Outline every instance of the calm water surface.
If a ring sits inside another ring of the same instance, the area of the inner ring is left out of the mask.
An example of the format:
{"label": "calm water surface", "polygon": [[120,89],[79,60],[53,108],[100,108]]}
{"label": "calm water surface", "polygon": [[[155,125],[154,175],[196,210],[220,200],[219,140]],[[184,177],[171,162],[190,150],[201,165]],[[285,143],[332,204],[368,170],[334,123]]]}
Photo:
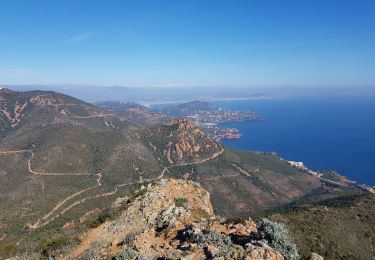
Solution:
{"label": "calm water surface", "polygon": [[225,127],[234,127],[239,129],[243,135],[241,139],[221,141],[224,145],[247,150],[268,151],[275,151],[282,157],[289,160],[302,161],[309,167],[313,169],[332,169],[361,183],[375,185],[375,98],[369,98],[293,98],[291,99],[212,102],[220,107],[235,110],[244,111],[248,110],[253,111],[264,117],[264,121],[252,121],[221,124]]}

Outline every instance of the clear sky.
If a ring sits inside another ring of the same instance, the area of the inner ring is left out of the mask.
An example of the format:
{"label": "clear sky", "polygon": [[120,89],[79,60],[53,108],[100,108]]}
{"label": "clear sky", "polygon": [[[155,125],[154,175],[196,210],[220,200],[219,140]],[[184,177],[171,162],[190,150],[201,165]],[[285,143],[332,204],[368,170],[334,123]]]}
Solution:
{"label": "clear sky", "polygon": [[375,86],[375,0],[229,0],[225,1],[213,0],[169,0],[98,1],[90,0],[0,0],[0,84],[82,84],[138,86],[302,86]]}

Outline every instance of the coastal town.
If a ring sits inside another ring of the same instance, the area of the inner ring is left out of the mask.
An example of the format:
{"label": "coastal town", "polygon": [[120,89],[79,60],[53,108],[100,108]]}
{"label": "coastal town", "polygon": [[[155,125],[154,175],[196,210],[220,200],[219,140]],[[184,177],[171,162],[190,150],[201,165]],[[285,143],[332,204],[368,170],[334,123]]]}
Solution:
{"label": "coastal town", "polygon": [[208,102],[202,101],[193,101],[191,102],[168,106],[160,111],[161,113],[170,118],[185,118],[192,121],[218,141],[222,139],[237,139],[241,137],[241,134],[239,130],[235,128],[229,128],[223,127],[219,124],[232,122],[251,121],[261,120],[263,119],[254,112],[248,111],[237,111],[220,108]]}
{"label": "coastal town", "polygon": [[243,121],[250,120],[258,120],[260,119],[258,115],[256,113],[252,112],[247,112],[227,110],[219,108],[215,110],[205,111],[199,111],[196,113],[186,117],[196,122],[199,126],[204,127],[208,127],[216,125],[220,123],[233,122]]}
{"label": "coastal town", "polygon": [[259,116],[253,112],[247,112],[227,110],[219,108],[211,111],[197,111],[199,112],[186,117],[186,118],[193,121],[200,127],[210,134],[214,138],[218,141],[222,139],[237,139],[241,138],[241,134],[239,130],[235,128],[231,128],[219,127],[218,124],[232,122],[251,121],[256,120],[260,120]]}

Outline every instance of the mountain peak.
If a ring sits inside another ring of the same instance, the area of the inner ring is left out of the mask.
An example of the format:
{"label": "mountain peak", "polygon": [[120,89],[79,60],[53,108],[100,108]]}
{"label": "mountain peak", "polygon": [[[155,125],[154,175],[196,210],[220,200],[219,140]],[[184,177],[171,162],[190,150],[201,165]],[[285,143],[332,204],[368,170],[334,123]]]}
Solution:
{"label": "mountain peak", "polygon": [[[181,259],[187,256],[191,259],[204,259],[221,258],[225,259],[240,258],[282,260],[283,256],[275,250],[260,241],[254,241],[253,234],[257,233],[256,224],[250,219],[236,224],[227,222],[222,218],[214,215],[208,192],[192,181],[168,179],[143,187],[136,193],[136,197],[128,206],[117,219],[105,223],[89,232],[71,255],[74,258],[83,257],[84,259],[109,258],[124,259],[120,256],[131,254],[131,258],[150,259]],[[245,246],[243,241],[248,241]]]}
{"label": "mountain peak", "polygon": [[0,87],[0,94],[12,93],[16,91],[11,90],[11,89],[3,87]]}
{"label": "mountain peak", "polygon": [[172,126],[178,126],[179,129],[184,130],[196,128],[196,124],[191,121],[186,119],[174,119],[167,122],[167,125]]}

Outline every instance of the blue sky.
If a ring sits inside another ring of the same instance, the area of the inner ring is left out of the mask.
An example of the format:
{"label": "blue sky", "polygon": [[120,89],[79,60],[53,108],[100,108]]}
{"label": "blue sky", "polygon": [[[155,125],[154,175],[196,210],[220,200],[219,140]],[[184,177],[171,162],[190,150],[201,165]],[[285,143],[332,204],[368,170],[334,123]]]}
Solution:
{"label": "blue sky", "polygon": [[213,0],[170,0],[129,1],[59,0],[1,0],[0,8],[0,84],[73,84],[141,86],[375,86],[375,0],[249,0],[245,1],[229,0],[225,1]]}

